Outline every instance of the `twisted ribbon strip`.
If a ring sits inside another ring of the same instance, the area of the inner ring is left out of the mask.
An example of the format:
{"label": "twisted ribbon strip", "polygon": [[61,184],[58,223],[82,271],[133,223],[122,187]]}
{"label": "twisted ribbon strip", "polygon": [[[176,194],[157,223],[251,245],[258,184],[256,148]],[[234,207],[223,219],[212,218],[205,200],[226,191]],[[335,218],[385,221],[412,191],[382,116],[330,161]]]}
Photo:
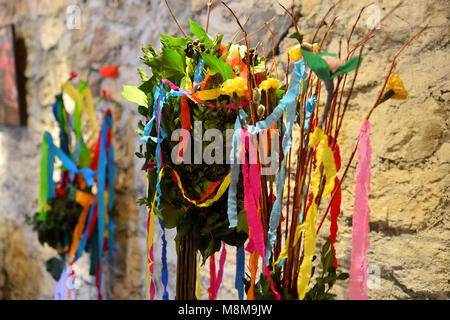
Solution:
{"label": "twisted ribbon strip", "polygon": [[352,251],[350,273],[350,293],[349,298],[352,300],[367,300],[367,290],[368,266],[366,253],[370,246],[368,237],[370,217],[370,209],[368,201],[368,195],[370,191],[370,167],[372,152],[370,141],[370,124],[366,119],[363,123],[359,133],[358,154],[359,162],[357,168],[355,190],[354,209],[352,227]]}

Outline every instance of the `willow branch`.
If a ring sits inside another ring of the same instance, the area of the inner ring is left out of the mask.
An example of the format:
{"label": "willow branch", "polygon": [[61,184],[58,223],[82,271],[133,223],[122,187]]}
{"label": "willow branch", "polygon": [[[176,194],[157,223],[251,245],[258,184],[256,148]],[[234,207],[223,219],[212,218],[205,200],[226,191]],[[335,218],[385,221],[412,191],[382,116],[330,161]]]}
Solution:
{"label": "willow branch", "polygon": [[185,37],[187,37],[186,33],[183,30],[177,20],[167,0],[165,0],[166,5],[169,10],[171,15],[173,19],[184,36]]}

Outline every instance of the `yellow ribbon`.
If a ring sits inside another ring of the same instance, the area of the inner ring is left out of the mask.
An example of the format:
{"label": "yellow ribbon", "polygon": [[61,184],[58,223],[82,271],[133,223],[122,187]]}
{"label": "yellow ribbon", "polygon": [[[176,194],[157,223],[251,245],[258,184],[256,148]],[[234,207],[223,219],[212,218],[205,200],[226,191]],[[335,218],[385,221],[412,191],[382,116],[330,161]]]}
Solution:
{"label": "yellow ribbon", "polygon": [[[151,209],[149,213],[150,214],[147,238],[147,257],[146,280],[146,299],[150,301],[150,291],[149,289],[150,287],[153,274],[150,270],[150,268],[153,264],[155,262],[151,259],[150,254],[150,248],[151,250],[153,244],[154,230],[155,205],[156,202],[157,192],[155,192],[152,203]],[[164,168],[161,168],[161,169],[159,177],[160,181],[163,175]]]}
{"label": "yellow ribbon", "polygon": [[[146,299],[149,300],[150,298],[149,293],[150,295],[149,287],[150,289],[151,281],[153,274],[150,270],[151,265],[155,262],[151,258],[149,253],[153,243],[154,231],[155,204],[156,202],[157,193],[155,192],[153,199],[151,208],[150,213],[147,240],[147,257],[146,280]],[[230,182],[230,174],[227,175],[222,182],[215,196],[199,204],[197,200],[193,200],[187,197],[186,193],[182,185],[181,180],[179,175],[172,167],[166,166],[168,168],[173,172],[176,178],[178,186],[184,198],[189,202],[199,207],[207,207],[211,205],[216,201],[224,194],[228,187]],[[200,287],[201,283],[198,275],[198,283],[197,294],[200,298],[201,294],[201,290]],[[159,180],[160,182],[163,176],[164,167],[160,169]],[[201,269],[198,268],[198,274]]]}
{"label": "yellow ribbon", "polygon": [[220,186],[216,194],[213,198],[205,200],[205,201],[201,203],[200,204],[198,200],[193,200],[188,197],[182,185],[180,177],[178,173],[173,169],[169,167],[174,174],[175,177],[177,181],[177,184],[184,198],[189,202],[199,207],[209,207],[215,202],[224,194],[228,187],[230,182],[230,174],[229,172],[220,185]]}
{"label": "yellow ribbon", "polygon": [[201,257],[197,256],[197,300],[201,300],[201,288],[202,284],[200,278],[200,258]]}
{"label": "yellow ribbon", "polygon": [[189,59],[190,58],[186,57],[186,79],[185,90],[189,92],[192,90],[192,82],[190,78],[189,74],[191,71],[190,66]]}
{"label": "yellow ribbon", "polygon": [[198,91],[193,95],[195,96],[199,99],[203,101],[209,100],[213,100],[217,98],[221,95],[221,88],[214,88],[216,89],[211,89]]}
{"label": "yellow ribbon", "polygon": [[[337,172],[333,153],[328,144],[328,138],[320,127],[316,127],[313,133],[310,134],[309,146],[313,147],[318,144],[316,151],[316,161],[317,167],[313,174],[311,181],[311,191],[313,195],[313,201],[307,213],[305,222],[297,226],[295,232],[293,246],[296,246],[303,230],[305,231],[304,248],[304,258],[300,268],[299,275],[297,281],[298,297],[300,300],[304,298],[310,281],[312,269],[312,259],[314,254],[316,243],[316,229],[315,227],[317,218],[318,210],[316,199],[318,195],[322,176],[321,167],[323,165],[326,181],[322,195],[323,198],[329,195],[333,189]],[[286,240],[285,245],[274,265],[276,265],[284,258],[288,257],[289,237]]]}
{"label": "yellow ribbon", "polygon": [[[85,87],[81,93],[77,90],[75,88],[70,82],[65,82],[62,87],[62,89],[74,102],[78,103],[81,116],[85,110],[87,105],[87,108],[89,119],[91,130],[94,133],[95,128],[97,127],[95,117],[93,100],[92,99],[92,94],[88,86]],[[86,100],[86,106],[84,100]]]}
{"label": "yellow ribbon", "polygon": [[315,171],[311,180],[311,191],[313,195],[313,201],[307,213],[305,222],[296,228],[305,228],[304,258],[300,268],[297,283],[298,299],[303,299],[306,293],[310,281],[312,269],[312,259],[314,254],[316,243],[316,224],[318,209],[316,201],[319,191],[322,173],[321,172],[321,166],[323,165],[326,180],[323,192],[321,197],[325,197],[330,194],[334,187],[336,172],[335,162],[333,153],[328,144],[328,138],[320,127],[316,127],[313,133],[310,135],[309,146],[313,147],[318,143],[316,151],[317,166]]}

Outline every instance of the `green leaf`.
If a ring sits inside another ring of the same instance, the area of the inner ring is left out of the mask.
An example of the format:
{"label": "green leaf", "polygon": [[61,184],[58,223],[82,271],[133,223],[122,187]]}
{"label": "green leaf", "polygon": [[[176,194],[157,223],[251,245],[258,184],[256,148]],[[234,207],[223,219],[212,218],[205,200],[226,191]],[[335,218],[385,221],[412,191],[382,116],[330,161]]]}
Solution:
{"label": "green leaf", "polygon": [[186,213],[183,209],[173,206],[168,202],[163,199],[161,201],[160,207],[162,214],[162,220],[164,224],[165,228],[170,229],[176,227],[178,224],[179,219]]}
{"label": "green leaf", "polygon": [[180,47],[184,48],[185,47],[188,40],[187,38],[182,38],[172,37],[164,34],[160,34],[161,38],[161,43],[166,47]]}
{"label": "green leaf", "polygon": [[205,45],[209,45],[210,47],[213,43],[213,40],[210,39],[207,34],[205,30],[199,25],[193,21],[194,20],[189,19],[190,28],[192,33],[200,40],[204,41]]}
{"label": "green leaf", "polygon": [[334,261],[334,251],[332,250],[330,250],[325,257],[323,267],[323,271],[325,272],[329,270],[331,268]]}
{"label": "green leaf", "polygon": [[161,65],[163,66],[162,71],[163,77],[173,80],[173,82],[177,82],[184,76],[185,70],[185,62],[184,55],[181,49],[179,50],[163,48],[161,50]]}
{"label": "green leaf", "polygon": [[142,115],[144,116],[148,116],[148,110],[147,108],[143,106],[139,106],[138,108],[138,112]]}
{"label": "green leaf", "polygon": [[[153,98],[154,88],[158,85],[158,81],[154,75],[152,75],[152,77],[141,84],[138,88],[142,91],[148,95],[151,95]],[[151,105],[151,103],[148,104]]]}
{"label": "green leaf", "polygon": [[336,275],[330,275],[326,276],[323,280],[324,283],[329,283],[334,281],[339,277]]}
{"label": "green leaf", "polygon": [[[326,54],[322,53],[322,55],[317,54],[305,50],[301,50],[301,52],[306,63],[311,69],[319,78],[323,80],[326,79],[330,79],[331,75],[330,76],[329,66],[327,62],[321,57]],[[327,54],[330,55],[334,55],[332,54]]]}
{"label": "green leaf", "polygon": [[247,234],[249,233],[249,229],[245,211],[243,208],[238,214],[238,218],[237,229],[238,232],[244,232]]}
{"label": "green leaf", "polygon": [[233,76],[233,71],[230,65],[229,64],[210,54],[204,53],[201,54],[204,60],[206,65],[209,67],[211,76],[215,75],[218,71],[222,76],[224,81],[225,81],[232,78]]}
{"label": "green leaf", "polygon": [[[338,76],[348,73],[357,69],[358,65],[358,61],[359,57],[354,57],[348,61],[336,70],[336,72],[330,77],[333,79]],[[360,62],[359,66],[362,64],[363,58],[362,56]]]}
{"label": "green leaf", "polygon": [[139,67],[138,70],[138,72],[140,76],[142,81],[146,81],[150,79],[149,78],[147,74],[146,73],[145,69],[141,67]]}
{"label": "green leaf", "polygon": [[123,90],[121,93],[122,97],[131,102],[133,102],[141,106],[148,107],[147,95],[141,90],[136,86],[132,85],[123,85]]}
{"label": "green leaf", "polygon": [[299,42],[301,46],[303,39],[304,35],[297,32],[294,33],[289,36],[289,38],[297,39]]}
{"label": "green leaf", "polygon": [[341,280],[345,280],[349,278],[349,274],[347,273],[343,273],[339,274],[339,275],[337,279]]}
{"label": "green leaf", "polygon": [[326,255],[324,254],[327,253],[330,247],[331,241],[329,237],[323,246],[321,251],[322,255]]}
{"label": "green leaf", "polygon": [[334,53],[322,52],[321,52],[317,54],[321,57],[326,56],[331,56],[337,59],[338,57],[338,55]]}

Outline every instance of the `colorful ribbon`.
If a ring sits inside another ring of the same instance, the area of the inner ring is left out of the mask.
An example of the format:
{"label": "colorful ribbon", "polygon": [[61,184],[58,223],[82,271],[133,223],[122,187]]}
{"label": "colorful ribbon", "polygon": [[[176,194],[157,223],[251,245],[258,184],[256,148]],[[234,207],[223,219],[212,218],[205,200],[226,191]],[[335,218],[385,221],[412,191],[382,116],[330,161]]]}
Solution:
{"label": "colorful ribbon", "polygon": [[243,300],[244,296],[244,286],[243,279],[245,275],[245,255],[244,248],[243,246],[239,248],[236,248],[236,263],[235,284],[235,288],[237,289],[238,293],[239,300]]}
{"label": "colorful ribbon", "polygon": [[282,144],[283,156],[281,164],[281,168],[276,180],[276,190],[277,194],[275,202],[273,204],[269,222],[268,238],[266,252],[266,265],[269,265],[273,246],[275,242],[281,214],[281,201],[285,183],[285,159],[292,145],[291,136],[292,129],[295,118],[296,100],[301,91],[302,81],[306,77],[305,68],[305,63],[302,59],[295,62],[293,75],[289,84],[288,90],[280,103],[285,105],[286,113],[286,126],[283,137]]}
{"label": "colorful ribbon", "polygon": [[[222,179],[215,182],[211,183],[209,187],[205,193],[200,200],[193,200],[188,197],[185,190],[182,185],[180,176],[174,169],[167,165],[166,166],[171,172],[181,192],[184,199],[190,203],[195,205],[198,207],[209,207],[221,197],[226,191],[230,183],[230,174],[228,174]],[[219,184],[221,184],[216,194],[211,199],[204,200],[211,195]]]}
{"label": "colorful ribbon", "polygon": [[[341,210],[341,191],[340,182],[338,176],[335,179],[335,186],[331,194],[334,195],[331,205],[330,214],[330,218],[331,222],[330,227],[330,239],[331,247],[334,252],[335,259],[334,260],[333,267],[337,269],[338,267],[336,252],[334,245],[335,244],[338,230],[338,225],[337,221]],[[340,150],[337,142],[331,139],[331,146],[335,142],[333,153],[335,161],[336,169],[337,173],[340,170],[341,164]]]}
{"label": "colorful ribbon", "polygon": [[169,299],[169,295],[167,290],[168,280],[167,256],[167,245],[165,229],[164,225],[161,219],[159,219],[160,226],[163,232],[162,237],[162,257],[161,255],[162,263],[162,271],[161,269],[162,277],[161,275],[164,290],[163,293],[163,300],[167,300]]}
{"label": "colorful ribbon", "polygon": [[82,174],[87,183],[88,187],[93,185],[95,172],[88,168],[79,169],[69,156],[61,149],[55,146],[51,135],[46,131],[43,136],[43,141],[41,147],[41,172],[39,205],[40,213],[38,219],[42,221],[46,220],[47,200],[50,199],[55,198],[55,184],[53,180],[54,159],[56,155],[60,159],[64,167],[71,173],[70,180],[73,181],[75,174]]}
{"label": "colorful ribbon", "polygon": [[226,247],[224,242],[222,242],[222,249],[219,261],[219,269],[217,275],[217,277],[215,273],[215,258],[214,254],[211,255],[210,260],[210,287],[208,291],[210,292],[210,300],[216,300],[217,298],[218,292],[222,281],[227,252]]}
{"label": "colorful ribbon", "polygon": [[[274,287],[274,284],[269,269],[265,263],[265,251],[264,234],[262,224],[258,214],[258,210],[260,191],[260,174],[258,164],[256,160],[257,154],[251,140],[252,136],[248,134],[245,128],[241,130],[241,138],[242,144],[241,159],[243,159],[242,171],[244,184],[244,206],[247,216],[247,220],[251,238],[246,249],[250,252],[257,250],[263,261],[263,269],[264,273],[271,283],[270,286],[276,300],[280,300],[280,296]],[[247,161],[246,152],[248,149],[249,161]]]}
{"label": "colorful ribbon", "polygon": [[349,298],[352,300],[368,300],[367,292],[368,265],[366,253],[370,246],[368,234],[369,233],[370,209],[368,201],[368,197],[370,190],[370,167],[372,152],[370,141],[370,123],[365,119],[360,130],[357,150],[358,154],[359,162],[357,166],[355,190],[354,209],[352,227],[352,251],[350,273],[350,279]]}
{"label": "colorful ribbon", "polygon": [[[104,240],[106,208],[105,201],[106,175],[107,166],[108,162],[107,154],[108,146],[107,144],[108,132],[112,127],[112,123],[111,112],[108,110],[105,114],[105,119],[102,128],[100,136],[101,136],[99,160],[97,172],[97,202],[98,210],[97,217],[98,235],[97,233],[98,238],[99,258],[98,263],[99,273],[98,280],[100,287],[102,282],[101,264],[103,253],[103,246]],[[111,247],[110,250],[114,250]],[[112,221],[112,217],[110,220]]]}
{"label": "colorful ribbon", "polygon": [[[320,127],[316,127],[313,133],[310,135],[309,146],[313,147],[317,145],[316,154],[316,167],[311,180],[311,191],[313,195],[313,201],[307,212],[305,222],[297,227],[296,233],[298,232],[303,229],[305,230],[304,249],[304,258],[299,271],[299,275],[297,279],[297,287],[298,297],[300,300],[304,298],[309,284],[312,270],[312,259],[314,254],[316,243],[316,223],[318,210],[317,203],[317,198],[322,176],[322,166],[325,173],[325,185],[322,193],[321,198],[325,198],[330,194],[334,187],[336,175],[336,167],[333,153],[329,147],[328,142],[328,138]],[[298,241],[297,233],[296,240]]]}

